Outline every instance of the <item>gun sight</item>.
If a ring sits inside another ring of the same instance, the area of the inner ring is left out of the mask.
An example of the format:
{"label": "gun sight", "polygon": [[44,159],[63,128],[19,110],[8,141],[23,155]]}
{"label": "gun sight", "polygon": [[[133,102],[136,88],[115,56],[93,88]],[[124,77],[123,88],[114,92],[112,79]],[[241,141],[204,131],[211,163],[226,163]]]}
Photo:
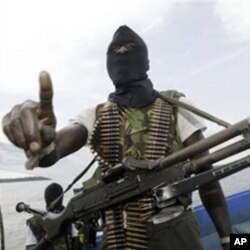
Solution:
{"label": "gun sight", "polygon": [[45,216],[47,213],[44,211],[39,210],[31,208],[30,205],[26,204],[23,202],[19,202],[16,206],[16,211],[19,212],[26,212],[34,215],[38,215]]}
{"label": "gun sight", "polygon": [[23,212],[28,210],[29,206],[30,205],[28,205],[23,202],[19,202],[16,206],[16,211],[19,212]]}

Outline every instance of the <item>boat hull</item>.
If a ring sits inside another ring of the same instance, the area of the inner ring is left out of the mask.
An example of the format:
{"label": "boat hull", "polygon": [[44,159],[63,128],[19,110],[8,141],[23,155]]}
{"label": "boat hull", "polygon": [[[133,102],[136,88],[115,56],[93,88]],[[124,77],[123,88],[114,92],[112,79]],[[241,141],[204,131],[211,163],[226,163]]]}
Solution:
{"label": "boat hull", "polygon": [[[250,189],[242,192],[231,195],[226,197],[227,202],[232,224],[233,229],[233,233],[240,234],[238,233],[246,234],[250,234]],[[220,241],[214,226],[203,205],[199,205],[194,208],[195,215],[200,228],[201,237],[204,248],[204,250],[221,250]]]}

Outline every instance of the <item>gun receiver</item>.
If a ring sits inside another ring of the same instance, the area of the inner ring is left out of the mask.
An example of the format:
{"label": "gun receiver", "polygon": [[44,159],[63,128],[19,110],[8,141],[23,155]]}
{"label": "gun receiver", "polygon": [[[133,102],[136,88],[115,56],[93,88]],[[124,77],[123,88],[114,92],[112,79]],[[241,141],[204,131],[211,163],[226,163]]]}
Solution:
{"label": "gun receiver", "polygon": [[[49,238],[52,239],[59,236],[65,224],[77,220],[86,220],[94,213],[105,210],[111,207],[147,192],[151,192],[159,203],[164,202],[179,195],[193,191],[205,184],[225,177],[243,169],[249,166],[250,159],[250,155],[244,158],[190,177],[177,182],[168,177],[174,175],[177,168],[182,169],[184,173],[192,174],[200,170],[202,166],[215,163],[234,155],[247,149],[250,148],[250,119],[248,118],[225,129],[169,156],[155,161],[136,160],[131,158],[124,159],[123,163],[118,165],[106,176],[97,184],[84,190],[72,198],[63,212],[59,214],[47,214],[44,219]],[[238,136],[242,136],[242,139],[196,160],[189,159],[199,154]]]}

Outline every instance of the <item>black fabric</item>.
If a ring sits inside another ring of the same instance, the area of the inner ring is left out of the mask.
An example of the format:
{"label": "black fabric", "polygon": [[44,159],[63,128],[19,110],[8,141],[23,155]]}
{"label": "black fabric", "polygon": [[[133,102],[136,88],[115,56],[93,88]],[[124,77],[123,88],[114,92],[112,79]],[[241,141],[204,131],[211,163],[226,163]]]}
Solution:
{"label": "black fabric", "polygon": [[[55,201],[57,198],[63,194],[63,189],[60,185],[56,183],[53,183],[49,185],[45,190],[44,196],[46,204],[47,210],[50,206],[51,202]],[[57,202],[55,206],[53,206],[53,211],[57,210],[59,212],[63,210],[64,208],[62,204],[63,198],[62,196],[61,199]]]}
{"label": "black fabric", "polygon": [[169,221],[158,224],[153,224],[152,222],[148,223],[147,231],[148,233],[149,245],[148,249],[151,250],[203,250],[202,244],[200,238],[200,234],[197,222],[192,211],[185,211],[184,213],[177,217]]}
{"label": "black fabric", "polygon": [[[157,92],[153,88],[152,82],[148,79],[147,72],[149,68],[148,52],[147,47],[145,43],[142,38],[127,26],[120,26],[114,35],[113,39],[108,48],[107,55],[107,67],[108,73],[115,86],[115,91],[109,95],[109,101],[116,102],[121,104],[127,106],[135,108],[140,108],[145,106],[151,103],[157,96]],[[125,45],[130,43],[134,44],[132,48],[124,53],[116,53],[113,49],[119,46]]]}
{"label": "black fabric", "polygon": [[151,83],[150,79],[146,79],[141,81],[129,83],[125,86],[120,86],[116,87],[116,91],[110,94],[108,100],[114,102],[130,107],[135,108],[141,108],[148,105],[154,101],[158,94],[157,93],[153,88],[152,81]]}

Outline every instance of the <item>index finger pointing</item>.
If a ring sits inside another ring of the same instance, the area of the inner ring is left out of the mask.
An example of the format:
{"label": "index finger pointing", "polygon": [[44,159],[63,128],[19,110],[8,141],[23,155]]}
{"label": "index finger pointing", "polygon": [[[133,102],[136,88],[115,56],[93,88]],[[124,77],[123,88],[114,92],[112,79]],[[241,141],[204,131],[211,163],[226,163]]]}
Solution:
{"label": "index finger pointing", "polygon": [[46,71],[42,71],[39,76],[40,88],[40,92],[39,97],[40,95],[40,100],[39,107],[37,111],[39,120],[44,119],[47,121],[45,123],[48,125],[55,125],[56,121],[55,116],[53,110],[53,105],[52,101],[53,97],[53,90],[52,83],[51,79],[49,75]]}
{"label": "index finger pointing", "polygon": [[52,83],[51,79],[49,75],[46,71],[42,71],[39,76],[40,88],[40,107],[42,110],[46,110],[48,111],[53,109],[52,103],[53,93]]}

